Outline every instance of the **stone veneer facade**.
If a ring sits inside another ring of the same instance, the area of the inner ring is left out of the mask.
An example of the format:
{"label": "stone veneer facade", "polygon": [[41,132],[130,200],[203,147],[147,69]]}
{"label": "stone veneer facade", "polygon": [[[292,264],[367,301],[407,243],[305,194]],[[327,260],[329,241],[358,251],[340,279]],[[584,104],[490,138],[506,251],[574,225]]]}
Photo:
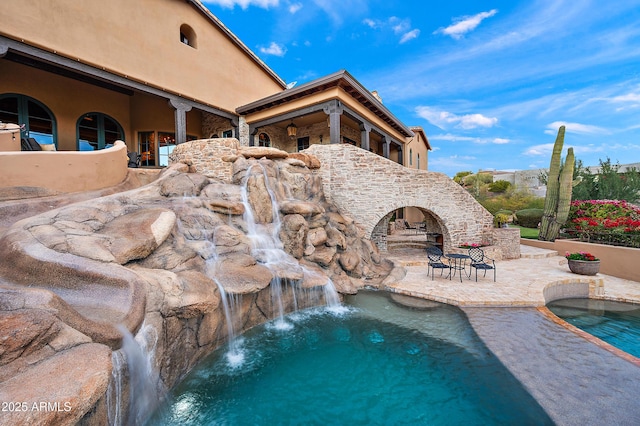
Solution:
{"label": "stone veneer facade", "polygon": [[385,158],[347,144],[334,145],[313,145],[304,152],[317,156],[322,166],[316,173],[321,173],[325,197],[338,207],[342,213],[350,216],[378,246],[382,250],[386,250],[386,238],[389,220],[393,211],[405,207],[417,207],[433,220],[429,222],[442,233],[445,252],[466,242],[487,242],[498,247],[501,254],[499,258],[516,258],[520,257],[518,230],[500,229],[493,228],[493,216],[477,202],[467,191],[444,174],[407,168]]}

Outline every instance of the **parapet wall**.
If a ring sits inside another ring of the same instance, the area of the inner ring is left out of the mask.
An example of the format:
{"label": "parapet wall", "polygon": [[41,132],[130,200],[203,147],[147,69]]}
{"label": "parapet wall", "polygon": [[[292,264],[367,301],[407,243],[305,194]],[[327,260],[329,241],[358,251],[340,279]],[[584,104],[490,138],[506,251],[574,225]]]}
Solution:
{"label": "parapet wall", "polygon": [[40,187],[60,192],[69,193],[102,189],[118,185],[125,180],[128,170],[127,146],[121,141],[117,141],[113,148],[95,151],[24,151],[0,152],[0,188],[9,187]]}

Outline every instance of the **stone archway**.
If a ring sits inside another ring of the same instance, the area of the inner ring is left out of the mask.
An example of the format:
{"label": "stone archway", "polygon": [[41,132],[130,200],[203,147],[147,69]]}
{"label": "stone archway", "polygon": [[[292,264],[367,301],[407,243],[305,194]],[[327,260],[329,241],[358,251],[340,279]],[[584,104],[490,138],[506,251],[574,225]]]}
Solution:
{"label": "stone archway", "polygon": [[[425,228],[426,234],[416,234],[423,236],[425,246],[428,241],[440,244],[436,239],[435,234],[439,234],[442,239],[442,245],[447,248],[451,246],[451,241],[448,230],[444,223],[444,221],[433,212],[422,208],[417,208],[422,212],[426,226]],[[391,219],[397,210],[392,210],[386,215],[375,225],[370,239],[376,244],[380,250],[385,251],[389,249],[387,242],[389,237],[392,233]],[[415,206],[403,206],[406,207],[417,207]]]}
{"label": "stone archway", "polygon": [[[304,152],[314,155],[320,160],[321,166],[317,172],[322,178],[324,194],[328,201],[336,205],[342,213],[349,215],[382,250],[386,250],[386,244],[382,237],[385,233],[391,213],[400,208],[413,206],[429,213],[438,219],[445,237],[445,247],[454,247],[468,241],[494,241],[493,216],[472,197],[467,191],[444,174],[407,168],[394,162],[359,148],[346,144],[334,144],[332,145],[313,145]],[[513,236],[509,245],[519,247],[519,236]]]}

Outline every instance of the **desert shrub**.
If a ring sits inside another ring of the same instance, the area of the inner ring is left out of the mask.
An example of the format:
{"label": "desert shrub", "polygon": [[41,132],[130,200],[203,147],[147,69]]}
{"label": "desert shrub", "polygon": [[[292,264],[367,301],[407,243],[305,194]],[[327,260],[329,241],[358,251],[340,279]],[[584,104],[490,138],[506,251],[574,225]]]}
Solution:
{"label": "desert shrub", "polygon": [[521,191],[512,191],[510,190],[503,194],[478,200],[480,204],[487,209],[493,216],[501,210],[509,210],[514,212],[519,210],[544,207],[544,198],[535,196],[529,193]]}
{"label": "desert shrub", "polygon": [[516,211],[516,220],[519,225],[524,227],[531,228],[537,228],[542,218],[544,211],[542,208],[530,208]]}
{"label": "desert shrub", "polygon": [[507,189],[511,187],[511,183],[505,180],[497,180],[499,181],[492,182],[489,186],[488,188],[490,192],[497,193],[503,193],[507,191]]}

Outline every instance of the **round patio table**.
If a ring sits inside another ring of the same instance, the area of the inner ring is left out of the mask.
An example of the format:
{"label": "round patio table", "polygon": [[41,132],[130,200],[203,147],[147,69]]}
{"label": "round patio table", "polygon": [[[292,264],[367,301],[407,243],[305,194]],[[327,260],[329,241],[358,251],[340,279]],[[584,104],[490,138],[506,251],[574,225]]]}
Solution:
{"label": "round patio table", "polygon": [[470,270],[468,274],[466,271],[466,263],[467,259],[470,259],[470,256],[466,254],[455,253],[451,253],[444,256],[453,261],[452,265],[451,263],[452,274],[449,275],[451,280],[451,275],[455,275],[456,271],[459,271],[460,280],[462,283],[462,272],[464,271],[465,275],[470,278],[471,272]]}

